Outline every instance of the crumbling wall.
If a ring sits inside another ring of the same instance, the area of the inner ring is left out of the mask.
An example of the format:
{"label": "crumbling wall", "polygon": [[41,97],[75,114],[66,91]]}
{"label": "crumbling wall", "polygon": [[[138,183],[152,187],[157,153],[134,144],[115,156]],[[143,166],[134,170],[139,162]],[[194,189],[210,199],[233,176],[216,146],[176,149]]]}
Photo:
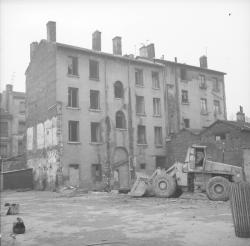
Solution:
{"label": "crumbling wall", "polygon": [[[44,122],[38,123],[35,127],[31,127],[27,129],[27,147],[30,152],[27,162],[28,167],[33,168],[33,175],[34,185],[35,189],[44,190],[54,190],[60,183],[59,176],[62,171],[61,162],[61,150],[58,139],[59,139],[58,130],[58,118],[55,116],[50,119],[48,119]],[[32,134],[35,129],[36,134]]]}

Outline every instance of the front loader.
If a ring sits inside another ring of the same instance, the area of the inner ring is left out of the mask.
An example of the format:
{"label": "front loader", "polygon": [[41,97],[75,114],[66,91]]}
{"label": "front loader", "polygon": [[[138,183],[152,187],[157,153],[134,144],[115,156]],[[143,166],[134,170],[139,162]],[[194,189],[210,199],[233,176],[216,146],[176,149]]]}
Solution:
{"label": "front loader", "polygon": [[130,196],[138,197],[149,194],[152,194],[158,197],[169,197],[174,196],[178,191],[201,192],[205,192],[210,200],[228,200],[229,195],[228,194],[229,186],[230,182],[238,182],[243,180],[243,172],[241,167],[231,165],[207,160],[206,146],[193,145],[192,147],[188,148],[186,158],[184,163],[177,162],[168,169],[156,169],[150,177],[144,174],[137,173],[137,178],[130,192]]}

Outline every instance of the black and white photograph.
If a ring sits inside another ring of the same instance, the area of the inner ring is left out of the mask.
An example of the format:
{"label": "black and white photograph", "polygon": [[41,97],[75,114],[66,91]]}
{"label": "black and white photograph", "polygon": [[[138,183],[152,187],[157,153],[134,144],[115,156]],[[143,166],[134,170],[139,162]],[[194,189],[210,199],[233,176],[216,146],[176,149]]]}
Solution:
{"label": "black and white photograph", "polygon": [[0,0],[0,188],[1,192],[0,229],[0,246],[250,246],[250,0],[70,0]]}

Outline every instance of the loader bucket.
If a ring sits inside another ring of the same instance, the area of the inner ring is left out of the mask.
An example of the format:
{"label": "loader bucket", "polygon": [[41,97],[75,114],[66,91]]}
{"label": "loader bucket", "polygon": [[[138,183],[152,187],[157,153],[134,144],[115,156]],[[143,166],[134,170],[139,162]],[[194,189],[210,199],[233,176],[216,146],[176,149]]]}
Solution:
{"label": "loader bucket", "polygon": [[149,181],[149,177],[145,175],[137,175],[137,178],[134,184],[131,189],[130,193],[128,194],[134,197],[140,197],[144,195],[145,195],[146,191],[147,191],[149,184],[148,185]]}

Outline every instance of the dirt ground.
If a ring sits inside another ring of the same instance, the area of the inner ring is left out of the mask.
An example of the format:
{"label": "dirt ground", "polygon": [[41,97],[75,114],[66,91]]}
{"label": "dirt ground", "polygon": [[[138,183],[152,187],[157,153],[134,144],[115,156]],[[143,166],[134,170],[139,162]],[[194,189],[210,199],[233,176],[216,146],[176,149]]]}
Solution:
{"label": "dirt ground", "polygon": [[[207,200],[182,199],[144,198],[132,198],[124,194],[102,193],[90,193],[86,194],[78,192],[69,193],[65,192],[61,193],[41,191],[30,191],[22,192],[11,191],[2,193],[1,206],[1,223],[2,245],[29,246],[52,246],[60,246],[115,245],[120,246],[124,245],[135,246],[145,245],[160,246],[166,245],[173,246],[199,246],[203,245],[220,246],[245,246],[250,245],[250,239],[236,238],[234,231],[229,202],[214,202]],[[19,235],[12,235],[12,224],[18,216],[22,218],[26,227],[26,233]],[[3,206],[5,202],[20,204],[20,215],[5,215],[8,208]]]}

